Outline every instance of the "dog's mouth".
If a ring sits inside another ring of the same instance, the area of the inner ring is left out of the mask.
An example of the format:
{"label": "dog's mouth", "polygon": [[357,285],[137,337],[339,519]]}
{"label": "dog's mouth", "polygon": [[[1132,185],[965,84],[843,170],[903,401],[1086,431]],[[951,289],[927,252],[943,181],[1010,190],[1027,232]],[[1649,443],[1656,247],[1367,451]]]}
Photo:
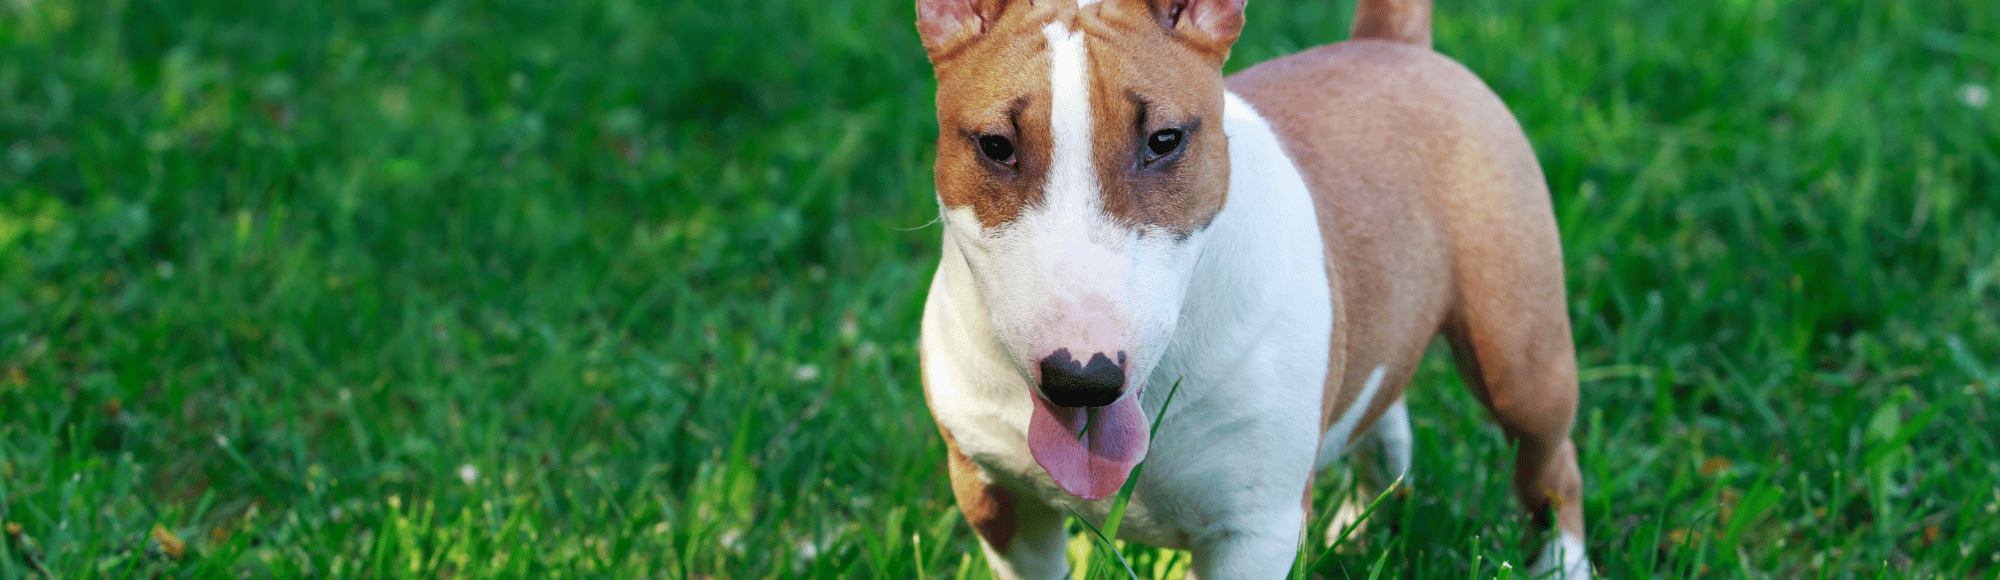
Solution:
{"label": "dog's mouth", "polygon": [[1086,500],[1100,500],[1117,493],[1138,463],[1146,456],[1149,440],[1149,422],[1139,403],[1143,385],[1136,385],[1107,405],[1089,407],[1067,407],[1055,405],[1039,395],[1031,396],[1035,406],[1029,427],[1029,447],[1036,460],[1063,491]]}

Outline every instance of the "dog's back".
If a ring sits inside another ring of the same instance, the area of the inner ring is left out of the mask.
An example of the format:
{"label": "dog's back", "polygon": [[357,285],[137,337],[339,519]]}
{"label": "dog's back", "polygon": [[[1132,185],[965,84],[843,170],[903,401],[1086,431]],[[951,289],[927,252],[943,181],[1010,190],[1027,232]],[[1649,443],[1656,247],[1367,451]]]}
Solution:
{"label": "dog's back", "polygon": [[[1227,87],[1253,105],[1270,122],[1312,191],[1342,299],[1335,315],[1346,319],[1344,377],[1323,402],[1323,417],[1330,420],[1334,409],[1347,406],[1374,367],[1386,366],[1391,382],[1368,417],[1381,413],[1420,361],[1425,345],[1459,313],[1467,282],[1505,291],[1530,303],[1561,304],[1562,283],[1559,244],[1542,172],[1521,129],[1500,99],[1470,70],[1429,48],[1430,5],[1421,1],[1363,1],[1356,16],[1353,39],[1262,62],[1228,78]],[[1513,273],[1533,280],[1488,281],[1494,261],[1529,261]],[[1484,273],[1456,266],[1463,263],[1487,263]]]}

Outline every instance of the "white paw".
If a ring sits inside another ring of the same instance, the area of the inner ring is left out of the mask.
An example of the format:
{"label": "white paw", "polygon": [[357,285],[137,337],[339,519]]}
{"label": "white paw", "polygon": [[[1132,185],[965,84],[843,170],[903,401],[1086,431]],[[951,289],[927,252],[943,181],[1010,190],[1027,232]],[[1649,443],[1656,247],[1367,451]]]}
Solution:
{"label": "white paw", "polygon": [[[1325,531],[1325,542],[1327,548],[1339,548],[1344,553],[1355,553],[1362,544],[1361,540],[1366,523],[1363,517],[1369,505],[1353,494],[1348,494],[1337,507]],[[1337,545],[1344,531],[1348,534],[1344,543]]]}
{"label": "white paw", "polygon": [[1585,580],[1591,578],[1591,567],[1586,556],[1583,541],[1565,532],[1559,534],[1559,538],[1547,544],[1531,569],[1530,577],[1565,580]]}

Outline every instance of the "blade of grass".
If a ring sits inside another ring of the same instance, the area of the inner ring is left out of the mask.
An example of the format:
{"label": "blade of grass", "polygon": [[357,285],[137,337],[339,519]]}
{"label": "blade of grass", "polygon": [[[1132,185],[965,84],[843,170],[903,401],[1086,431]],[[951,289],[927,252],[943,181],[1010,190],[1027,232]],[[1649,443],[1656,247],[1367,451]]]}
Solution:
{"label": "blade of grass", "polygon": [[1323,551],[1308,569],[1317,569],[1322,562],[1333,553],[1332,547],[1337,546],[1346,541],[1351,534],[1376,511],[1383,501],[1399,489],[1406,474],[1398,476],[1386,489],[1379,493],[1375,497],[1355,520],[1344,526],[1337,538],[1329,544],[1329,549]]}
{"label": "blade of grass", "polygon": [[[1145,463],[1141,461],[1133,470],[1122,487],[1107,515],[1103,531],[1091,524],[1088,520],[1071,510],[1071,514],[1084,524],[1111,552],[1128,575],[1136,579],[1136,575],[1122,553],[1110,539],[1115,537]],[[1184,377],[1173,384],[1167,397],[1149,429],[1149,441],[1157,434],[1164,417],[1182,382]]]}

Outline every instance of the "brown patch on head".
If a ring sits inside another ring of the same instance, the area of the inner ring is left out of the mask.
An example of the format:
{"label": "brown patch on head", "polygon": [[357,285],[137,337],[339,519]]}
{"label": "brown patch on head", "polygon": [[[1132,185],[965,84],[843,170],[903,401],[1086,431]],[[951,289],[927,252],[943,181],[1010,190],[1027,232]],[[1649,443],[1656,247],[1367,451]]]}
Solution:
{"label": "brown patch on head", "polygon": [[1228,141],[1223,130],[1223,85],[1220,67],[1241,23],[1240,3],[1236,3],[1233,23],[1221,37],[1195,23],[1226,24],[1229,0],[1104,0],[1095,11],[1085,11],[1077,21],[1086,35],[1093,136],[1093,156],[1106,213],[1130,229],[1165,229],[1179,238],[1205,227],[1222,206],[1229,186]]}
{"label": "brown patch on head", "polygon": [[[1026,206],[1040,200],[1052,142],[1048,124],[1050,100],[1048,46],[1040,26],[1054,17],[1054,9],[1045,3],[1038,6],[1023,1],[957,0],[975,6],[983,17],[975,25],[963,25],[944,34],[943,40],[932,41],[931,29],[950,27],[925,23],[927,5],[953,3],[928,0],[919,4],[919,30],[924,33],[938,81],[937,106],[939,134],[935,167],[937,191],[946,208],[970,205],[982,226],[990,229],[1012,221]],[[1013,154],[1011,162],[989,158],[980,141],[984,138],[1001,138]]]}
{"label": "brown patch on head", "polygon": [[970,206],[983,228],[1006,225],[1044,197],[1053,152],[1050,42],[1043,29],[1051,23],[1082,33],[1091,123],[1091,160],[1106,214],[1129,229],[1163,229],[1180,238],[1207,225],[1221,206],[1228,186],[1228,149],[1222,121],[1222,64],[1241,24],[1241,0],[1108,0],[1079,8],[1074,3],[995,0],[919,0],[919,25],[938,78],[937,106],[940,132],[935,170],[939,198],[948,209]]}

